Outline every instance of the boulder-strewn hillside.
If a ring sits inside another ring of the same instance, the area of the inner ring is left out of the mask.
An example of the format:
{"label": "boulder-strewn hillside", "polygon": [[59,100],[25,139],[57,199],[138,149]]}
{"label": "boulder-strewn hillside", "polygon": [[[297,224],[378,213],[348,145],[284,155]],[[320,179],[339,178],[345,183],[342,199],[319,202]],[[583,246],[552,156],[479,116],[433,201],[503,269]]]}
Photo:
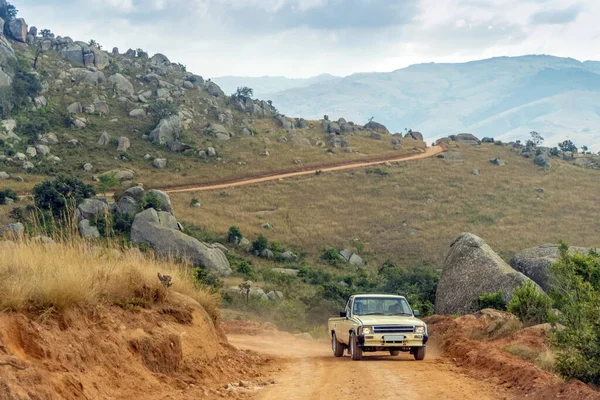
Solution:
{"label": "boulder-strewn hillside", "polygon": [[254,99],[251,94],[240,92],[229,96],[214,82],[186,70],[185,66],[170,60],[163,54],[149,55],[141,49],[122,51],[116,48],[106,52],[96,41],[82,42],[28,25],[25,20],[11,16],[0,36],[0,109],[2,129],[0,133],[0,177],[8,187],[26,191],[46,176],[64,173],[89,181],[107,172],[114,172],[125,187],[141,182],[154,187],[185,185],[261,174],[332,162],[341,162],[413,152],[415,147],[424,147],[421,141],[392,142],[392,138],[384,140],[373,129],[344,120],[322,122],[284,116],[268,101]]}
{"label": "boulder-strewn hillside", "polygon": [[[312,118],[327,114],[333,117],[343,116],[362,122],[373,116],[394,131],[402,131],[406,128],[419,129],[429,141],[452,133],[471,132],[479,136],[495,137],[507,141],[522,137],[532,130],[541,132],[552,146],[566,138],[573,140],[579,145],[587,145],[596,150],[600,150],[600,115],[596,106],[600,100],[600,63],[592,61],[580,62],[573,59],[530,55],[521,57],[503,57],[458,64],[421,64],[387,73],[362,73],[315,84],[263,95],[276,103],[282,112]],[[236,85],[253,84],[248,79],[238,78]]]}

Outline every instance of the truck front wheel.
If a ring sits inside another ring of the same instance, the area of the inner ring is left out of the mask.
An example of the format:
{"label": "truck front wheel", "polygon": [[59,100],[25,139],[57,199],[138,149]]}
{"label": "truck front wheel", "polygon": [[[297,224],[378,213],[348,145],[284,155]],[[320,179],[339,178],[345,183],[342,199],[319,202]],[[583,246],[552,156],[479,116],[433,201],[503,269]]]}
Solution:
{"label": "truck front wheel", "polygon": [[413,348],[413,353],[415,360],[416,360],[420,361],[425,359],[426,351],[426,347],[424,346],[420,347]]}
{"label": "truck front wheel", "polygon": [[398,356],[400,353],[400,351],[396,350],[390,350],[390,355],[393,356]]}
{"label": "truck front wheel", "polygon": [[357,361],[363,360],[362,359],[362,350],[363,349],[358,346],[358,341],[356,336],[353,332],[350,337],[350,349],[351,359]]}
{"label": "truck front wheel", "polygon": [[338,341],[335,333],[332,333],[332,347],[333,353],[335,357],[342,357],[344,353],[344,345]]}

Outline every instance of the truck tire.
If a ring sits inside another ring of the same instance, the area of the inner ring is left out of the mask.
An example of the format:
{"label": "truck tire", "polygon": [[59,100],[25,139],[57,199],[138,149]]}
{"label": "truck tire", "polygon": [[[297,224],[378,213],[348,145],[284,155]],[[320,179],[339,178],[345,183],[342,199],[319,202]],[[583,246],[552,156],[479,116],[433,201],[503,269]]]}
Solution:
{"label": "truck tire", "polygon": [[400,351],[398,350],[390,350],[390,355],[393,356],[398,356],[400,353]]}
{"label": "truck tire", "polygon": [[335,333],[332,333],[332,350],[335,357],[342,357],[344,353],[344,345],[338,341]]}
{"label": "truck tire", "polygon": [[350,337],[350,349],[351,359],[355,361],[359,361],[362,360],[362,350],[363,349],[358,346],[358,341],[356,336],[353,332]]}
{"label": "truck tire", "polygon": [[413,353],[415,360],[416,360],[420,361],[425,359],[426,353],[426,347],[424,346],[420,347],[417,347],[413,349]]}

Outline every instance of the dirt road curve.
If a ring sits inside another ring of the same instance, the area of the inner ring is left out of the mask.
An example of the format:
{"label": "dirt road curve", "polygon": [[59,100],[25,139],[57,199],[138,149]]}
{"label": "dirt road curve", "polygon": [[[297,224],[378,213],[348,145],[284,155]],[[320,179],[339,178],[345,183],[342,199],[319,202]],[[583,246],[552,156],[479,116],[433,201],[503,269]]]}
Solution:
{"label": "dirt road curve", "polygon": [[417,362],[408,354],[403,353],[397,357],[392,357],[383,353],[366,357],[360,362],[353,361],[347,356],[340,358],[334,358],[326,341],[308,341],[288,335],[274,337],[239,335],[228,335],[230,343],[239,348],[283,358],[283,367],[274,377],[276,383],[257,392],[251,399],[262,400],[300,400],[373,399],[464,400],[511,399],[504,389],[498,388],[489,383],[478,381],[458,372],[451,362],[437,357],[433,348],[429,348],[426,360]]}
{"label": "dirt road curve", "polygon": [[258,177],[248,178],[220,183],[212,183],[201,185],[190,185],[182,187],[158,188],[167,193],[178,193],[216,190],[261,183],[299,176],[315,174],[317,171],[326,172],[340,171],[345,170],[370,166],[379,165],[388,162],[403,162],[431,157],[442,152],[442,148],[439,146],[426,147],[426,151],[422,153],[372,161],[354,162],[328,167],[314,168],[298,171],[283,173],[276,173]]}

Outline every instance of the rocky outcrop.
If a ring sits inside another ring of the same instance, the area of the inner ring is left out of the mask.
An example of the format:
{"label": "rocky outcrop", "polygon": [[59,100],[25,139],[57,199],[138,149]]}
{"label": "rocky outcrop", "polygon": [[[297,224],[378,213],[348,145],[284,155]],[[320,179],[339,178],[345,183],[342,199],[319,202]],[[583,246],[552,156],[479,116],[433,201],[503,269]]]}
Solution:
{"label": "rocky outcrop", "polygon": [[207,81],[205,85],[206,89],[206,91],[210,94],[215,97],[223,97],[226,95],[225,94],[218,85],[211,81]]}
{"label": "rocky outcrop", "polygon": [[210,271],[223,276],[228,276],[231,272],[230,264],[222,251],[187,235],[180,231],[169,226],[171,220],[166,213],[161,214],[153,209],[148,209],[136,215],[132,226],[131,235],[132,242],[136,244],[145,244],[150,245],[160,256],[174,256],[186,258],[195,265],[200,266]]}
{"label": "rocky outcrop", "polygon": [[406,133],[405,138],[409,138],[414,140],[423,141],[424,139],[422,133],[415,131],[410,131]]}
{"label": "rocky outcrop", "polygon": [[462,162],[464,161],[460,153],[453,151],[448,151],[438,155],[438,157],[451,162]]}
{"label": "rocky outcrop", "polygon": [[[551,281],[550,268],[560,257],[560,253],[559,246],[555,244],[546,244],[538,247],[526,249],[514,256],[510,263],[511,267],[520,272],[538,284],[542,289],[546,291],[550,289]],[[589,253],[591,249],[583,247],[570,247],[568,252],[585,255]]]}
{"label": "rocky outcrop", "polygon": [[[470,233],[462,233],[452,244],[444,264],[436,295],[436,314],[465,314],[475,311],[478,299],[481,294],[502,291],[509,301],[515,289],[530,279],[521,273],[513,269],[480,238]],[[543,290],[536,285],[541,292]]]}
{"label": "rocky outcrop", "polygon": [[453,139],[458,142],[467,142],[479,144],[481,142],[480,141],[477,137],[472,134],[468,133],[462,133],[454,136]]}

